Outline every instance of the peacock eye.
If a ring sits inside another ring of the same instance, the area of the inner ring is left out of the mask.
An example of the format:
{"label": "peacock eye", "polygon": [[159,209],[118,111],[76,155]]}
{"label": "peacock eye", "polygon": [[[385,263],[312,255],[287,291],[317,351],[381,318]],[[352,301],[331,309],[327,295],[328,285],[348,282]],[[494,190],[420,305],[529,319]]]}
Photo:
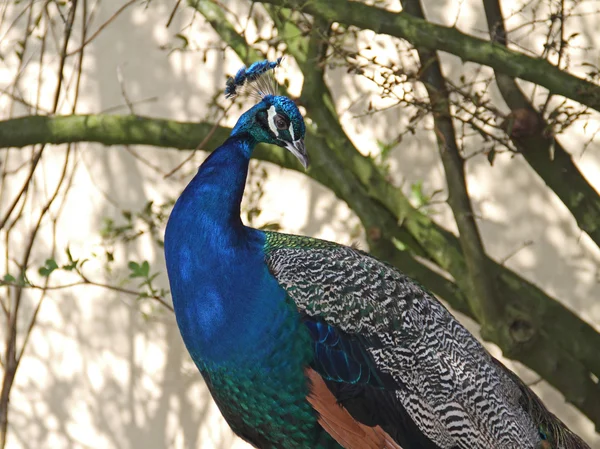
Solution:
{"label": "peacock eye", "polygon": [[287,123],[285,119],[281,114],[277,114],[274,118],[274,122],[277,129],[281,130],[286,129],[288,128]]}

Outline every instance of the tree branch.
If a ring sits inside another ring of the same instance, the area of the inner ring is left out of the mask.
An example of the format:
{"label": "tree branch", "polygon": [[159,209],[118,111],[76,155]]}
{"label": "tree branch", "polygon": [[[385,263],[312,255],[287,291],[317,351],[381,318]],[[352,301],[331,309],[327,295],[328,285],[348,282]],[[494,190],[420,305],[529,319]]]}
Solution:
{"label": "tree branch", "polygon": [[[512,141],[529,164],[569,209],[581,230],[587,233],[600,248],[600,201],[598,193],[587,181],[578,169],[571,156],[556,138],[546,135],[548,126],[541,113],[535,110],[514,79],[499,70],[495,70],[496,82],[503,99],[512,111],[513,120],[522,120],[531,124],[522,130],[520,135],[512,135]],[[498,0],[484,0],[483,3],[491,39],[502,45],[507,45],[506,29]],[[509,127],[514,127],[518,123],[512,123]]]}
{"label": "tree branch", "polygon": [[543,59],[529,56],[509,49],[501,45],[473,37],[460,32],[456,29],[430,23],[411,16],[405,12],[393,12],[354,1],[340,0],[317,1],[305,0],[254,0],[261,3],[266,3],[298,10],[320,18],[405,39],[415,46],[435,50],[444,51],[455,55],[466,61],[474,62],[491,67],[513,77],[529,81],[546,88],[553,94],[561,95],[600,111],[600,86],[565,72]]}
{"label": "tree branch", "polygon": [[[15,147],[22,147],[38,143],[55,144],[79,142],[85,141],[101,143],[105,145],[131,145],[136,144],[183,149],[193,149],[212,128],[212,124],[202,123],[182,122],[131,115],[116,115],[99,114],[95,115],[45,116],[30,116],[0,121],[0,148]],[[224,141],[228,136],[228,130],[219,126],[206,146]]]}
{"label": "tree branch", "polygon": [[[468,296],[470,306],[482,327],[481,331],[484,338],[490,338],[497,323],[502,322],[502,302],[498,296],[498,289],[494,271],[491,269],[476,222],[475,217],[467,190],[465,175],[465,163],[459,151],[450,111],[449,96],[436,52],[417,46],[417,51],[421,64],[421,76],[428,94],[433,112],[434,128],[440,155],[445,171],[449,195],[448,202],[453,212],[459,233],[459,237],[469,276],[471,292]],[[403,10],[416,17],[425,19],[420,0],[401,0]]]}

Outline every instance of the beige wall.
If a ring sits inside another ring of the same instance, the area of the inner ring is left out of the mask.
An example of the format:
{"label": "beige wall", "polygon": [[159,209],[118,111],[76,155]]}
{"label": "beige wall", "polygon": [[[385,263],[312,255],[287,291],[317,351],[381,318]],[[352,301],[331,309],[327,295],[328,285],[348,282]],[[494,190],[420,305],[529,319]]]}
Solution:
{"label": "beige wall", "polygon": [[[172,315],[151,304],[100,288],[80,287],[53,292],[45,299],[12,393],[9,448],[100,448],[146,449],[173,448],[241,448],[247,446],[233,436],[212,403],[196,369],[184,349]],[[159,47],[175,42],[173,35],[192,22],[190,34],[198,42],[218,42],[208,25],[183,6],[169,29],[164,27],[172,6],[156,0],[145,7],[128,8],[88,47],[78,113],[128,112],[122,94],[123,85],[138,114],[194,121],[212,117],[205,105],[240,64],[230,50],[224,61],[216,51],[209,52],[205,63],[198,52],[171,53]],[[519,157],[499,156],[491,168],[483,156],[469,161],[468,181],[488,252],[502,260],[528,241],[534,242],[506,261],[508,265],[576,310],[588,321],[600,329],[598,270],[599,253],[579,231],[567,211]],[[159,203],[177,195],[195,170],[192,162],[183,171],[185,175],[167,179],[120,147],[81,144],[75,153],[73,183],[55,229],[47,222],[37,242],[32,267],[41,266],[49,253],[54,233],[60,260],[67,244],[76,258],[103,251],[98,233],[106,216],[118,218],[122,209],[137,209],[149,199]],[[271,167],[261,222],[278,220],[285,230],[350,243],[359,222],[330,192],[298,175]],[[383,105],[372,85],[341,72],[330,72],[338,104],[347,131],[364,152],[377,152],[376,139],[387,140],[409,119],[401,107],[360,121],[352,117],[362,112],[370,95]],[[394,179],[408,190],[412,182],[422,181],[426,192],[444,188],[443,174],[434,145],[432,132],[423,132],[405,140],[392,157]],[[48,147],[19,231],[12,235],[12,248],[17,251],[63,165],[64,147]],[[476,1],[453,2],[433,1],[427,12],[437,23],[454,24],[464,31],[485,36],[485,21]],[[582,145],[598,127],[598,114],[593,114],[585,133],[580,122],[562,140],[592,185],[600,186],[597,142],[582,154]],[[556,414],[562,417],[594,447],[600,448],[600,437],[593,433],[593,426],[551,388],[541,382],[534,387]],[[163,254],[145,239],[115,248],[116,266],[125,266],[128,260],[149,259],[154,270],[164,271]],[[143,147],[133,149],[166,172],[181,162],[189,153]],[[597,15],[581,17],[576,25],[582,47],[598,44]],[[8,18],[0,29],[0,52],[7,53],[23,31],[22,20],[7,32]],[[30,61],[20,87],[25,98],[35,101],[37,70],[35,59]],[[126,270],[106,274],[100,261],[93,258],[85,268],[95,279],[116,282],[126,277]],[[50,108],[57,55],[47,58],[48,69],[42,88],[44,107]],[[106,21],[124,1],[105,0],[97,4],[93,27]],[[0,68],[0,87],[7,90],[16,70],[16,58],[8,56]],[[456,78],[474,68],[445,55],[445,74]],[[24,181],[19,174],[6,185],[0,198],[2,211]],[[30,149],[10,151],[9,165],[15,168],[30,157]],[[34,291],[26,293],[22,316],[30,316],[40,296]],[[281,74],[292,77],[292,91],[301,85],[289,57]],[[452,229],[451,212],[442,204],[434,217]],[[542,38],[532,33],[519,42],[537,52]],[[537,377],[516,363],[506,362],[529,382]],[[8,118],[9,97],[0,94],[0,118]],[[529,17],[526,11],[511,17],[510,27]],[[52,279],[57,285],[73,279],[60,273]],[[388,39],[378,38],[382,54],[391,47]],[[240,112],[234,107],[226,123],[233,124]],[[20,8],[9,7],[6,17],[14,19]],[[236,11],[245,9],[232,0],[226,4]],[[15,106],[13,116],[25,114],[23,107]],[[584,69],[573,60],[573,70],[579,73]],[[511,10],[511,2],[504,0],[505,11]],[[474,140],[468,143],[475,150],[480,143]],[[70,110],[69,104],[62,105],[63,114]],[[159,280],[166,286],[164,273]]]}

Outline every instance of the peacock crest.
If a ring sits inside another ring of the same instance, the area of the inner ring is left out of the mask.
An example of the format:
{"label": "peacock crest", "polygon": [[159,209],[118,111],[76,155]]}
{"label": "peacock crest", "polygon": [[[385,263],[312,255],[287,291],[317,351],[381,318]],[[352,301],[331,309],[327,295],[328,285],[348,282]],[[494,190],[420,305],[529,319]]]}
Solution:
{"label": "peacock crest", "polygon": [[279,66],[282,58],[280,57],[273,61],[266,60],[254,62],[250,67],[243,67],[237,72],[235,76],[227,79],[225,93],[226,98],[232,98],[242,94],[246,94],[260,101],[267,95],[276,95],[277,91],[277,84],[274,77],[274,69]]}

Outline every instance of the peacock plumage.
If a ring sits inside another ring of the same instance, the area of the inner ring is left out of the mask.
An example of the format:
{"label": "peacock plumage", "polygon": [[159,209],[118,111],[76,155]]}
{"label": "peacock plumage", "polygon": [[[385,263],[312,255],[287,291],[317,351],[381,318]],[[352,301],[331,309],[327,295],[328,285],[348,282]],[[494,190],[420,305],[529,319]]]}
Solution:
{"label": "peacock plumage", "polygon": [[242,89],[252,89],[259,102],[241,116],[228,139],[206,159],[175,205],[165,234],[165,254],[177,323],[186,346],[227,422],[237,434],[258,448],[475,449],[572,449],[589,447],[563,425],[517,377],[496,360],[431,294],[394,268],[357,249],[307,237],[260,231],[242,225],[240,207],[252,150],[258,142],[286,147],[306,168],[308,160],[304,145],[305,125],[297,106],[289,98],[276,95],[266,78],[280,62],[260,61],[241,70],[227,82],[226,96],[234,96]]}

